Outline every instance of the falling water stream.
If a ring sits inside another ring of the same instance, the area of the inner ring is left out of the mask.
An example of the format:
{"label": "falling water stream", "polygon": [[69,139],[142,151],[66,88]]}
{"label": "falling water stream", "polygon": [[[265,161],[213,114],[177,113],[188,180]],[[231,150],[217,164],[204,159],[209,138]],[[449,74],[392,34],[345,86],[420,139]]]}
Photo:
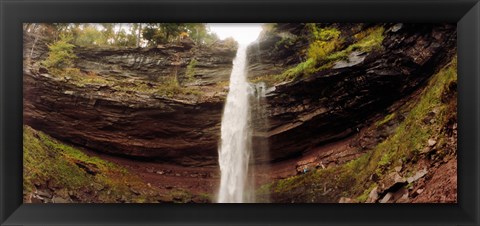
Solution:
{"label": "falling water stream", "polygon": [[233,62],[233,66],[230,78],[229,93],[228,93],[221,124],[221,144],[219,150],[219,162],[221,173],[221,178],[218,202],[223,203],[237,203],[248,202],[245,191],[248,173],[249,162],[251,151],[251,129],[249,125],[250,110],[249,99],[249,94],[251,90],[246,78],[247,50],[247,44],[240,44],[235,58]]}

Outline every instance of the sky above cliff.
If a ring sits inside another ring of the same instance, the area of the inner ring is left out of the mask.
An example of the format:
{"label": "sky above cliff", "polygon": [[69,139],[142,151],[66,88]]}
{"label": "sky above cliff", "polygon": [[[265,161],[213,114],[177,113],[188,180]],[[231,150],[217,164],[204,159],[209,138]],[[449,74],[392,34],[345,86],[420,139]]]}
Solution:
{"label": "sky above cliff", "polygon": [[256,23],[209,23],[210,31],[217,34],[220,39],[225,39],[230,37],[234,38],[238,42],[243,44],[247,44],[253,41],[255,41],[262,30],[262,24]]}

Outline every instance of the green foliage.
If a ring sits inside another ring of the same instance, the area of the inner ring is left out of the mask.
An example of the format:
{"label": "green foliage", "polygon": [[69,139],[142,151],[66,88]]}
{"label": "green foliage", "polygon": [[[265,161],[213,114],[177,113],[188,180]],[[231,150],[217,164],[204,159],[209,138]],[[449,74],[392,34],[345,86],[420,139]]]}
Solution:
{"label": "green foliage", "polygon": [[115,46],[135,46],[136,44],[136,37],[135,35],[131,33],[127,33],[124,29],[121,30],[117,32],[113,42]]}
{"label": "green foliage", "polygon": [[277,27],[277,23],[264,23],[262,26],[263,31],[266,33],[270,33],[275,31]]}
{"label": "green foliage", "polygon": [[307,51],[307,57],[312,60],[316,62],[319,62],[329,55],[335,50],[337,49],[339,45],[339,41],[338,40],[332,41],[323,41],[317,40],[310,44],[310,45]]}
{"label": "green foliage", "polygon": [[177,37],[175,36],[179,36],[179,34],[185,30],[185,28],[183,24],[179,23],[163,23],[159,24],[160,29],[163,33],[166,40],[169,41],[171,40],[172,36]]}
{"label": "green foliage", "polygon": [[187,66],[186,71],[186,76],[188,80],[192,80],[194,78],[195,72],[195,66],[196,66],[198,62],[193,58],[192,58],[190,62]]}
{"label": "green foliage", "polygon": [[174,203],[185,203],[192,202],[193,194],[185,190],[181,189],[175,189],[168,193],[169,194]]}
{"label": "green foliage", "polygon": [[[35,191],[36,185],[45,186],[48,181],[48,187],[56,187],[55,194],[66,198],[72,193],[78,197],[84,197],[85,201],[100,202],[115,202],[123,197],[133,202],[156,202],[157,192],[148,186],[139,178],[131,174],[125,169],[117,165],[93,156],[88,155],[74,147],[62,143],[41,132],[35,130],[28,126],[23,126],[23,184],[25,192],[31,192]],[[142,191],[142,194],[136,194],[131,190],[133,189]],[[95,191],[96,197],[89,195],[85,195]],[[87,172],[86,168],[95,173]]]}
{"label": "green foliage", "polygon": [[345,60],[351,52],[358,50],[364,52],[369,52],[373,50],[377,50],[381,48],[381,43],[383,42],[384,36],[383,37],[384,27],[382,26],[376,26],[378,27],[373,27],[361,32],[357,33],[354,37],[357,41],[349,46],[343,50],[333,53],[325,57],[325,60],[331,62],[339,60]]}
{"label": "green foliage", "polygon": [[301,176],[292,177],[284,179],[281,180],[276,183],[274,187],[272,187],[272,190],[276,192],[279,192],[293,189],[294,187],[301,186],[303,178],[304,179],[305,179],[305,175],[299,175]]}
{"label": "green foliage", "polygon": [[326,41],[330,41],[336,39],[338,39],[341,33],[340,31],[339,31],[335,28],[328,27],[324,28],[320,28],[314,23],[308,23],[307,22],[306,27],[309,28],[310,32],[313,36],[314,41],[315,40]]}
{"label": "green foliage", "polygon": [[296,78],[305,77],[328,68],[332,65],[330,64],[325,64],[319,67],[315,67],[314,61],[311,59],[307,60],[307,61],[300,63],[293,67],[288,69],[280,74],[266,75],[257,77],[251,80],[252,83],[265,82],[268,86],[272,86],[279,83],[292,80]]}
{"label": "green foliage", "polygon": [[283,77],[282,79],[279,75],[272,74],[268,74],[270,75],[265,75],[254,78],[251,78],[250,81],[252,83],[258,83],[263,82],[268,86],[275,86],[273,85],[280,83],[278,82],[282,82]]}
{"label": "green foliage", "polygon": [[212,43],[219,38],[214,34],[210,33],[206,25],[202,23],[148,23],[142,32],[143,37],[148,43],[151,46],[177,41],[182,38],[186,36],[190,37],[196,44],[207,44]]}
{"label": "green foliage", "polygon": [[390,114],[389,114],[382,119],[382,120],[375,123],[377,127],[378,127],[388,122],[394,118],[395,118],[396,114],[395,112]]}
{"label": "green foliage", "polygon": [[65,31],[73,36],[73,42],[78,46],[116,46],[129,47],[138,46],[140,42],[141,36],[139,35],[139,31],[141,34],[141,24],[135,23],[129,24],[115,23],[111,23],[91,24],[86,23],[82,24],[71,24],[69,30]]}
{"label": "green foliage", "polygon": [[298,41],[298,38],[296,37],[283,36],[279,41],[275,43],[275,49],[287,49],[291,47],[293,45]]}
{"label": "green foliage", "polygon": [[256,194],[261,195],[269,194],[271,193],[272,185],[273,184],[266,184],[262,185],[258,190],[257,188]]}
{"label": "green foliage", "polygon": [[363,194],[357,197],[356,200],[361,203],[362,203],[366,202],[369,197],[370,193],[374,188],[378,186],[376,183],[372,183],[369,188],[365,190]]}
{"label": "green foliage", "polygon": [[283,73],[282,73],[280,77],[282,81],[293,79],[300,76],[300,75],[309,74],[313,72],[315,61],[314,59],[308,59],[307,61],[300,63],[294,67],[287,70]]}
{"label": "green foliage", "polygon": [[[60,74],[64,76],[65,77],[69,77],[69,78],[82,76],[82,74],[80,70],[81,69],[75,68],[66,68],[64,69],[60,72],[56,73],[56,75],[60,75]],[[54,69],[53,71],[55,71]]]}
{"label": "green foliage", "polygon": [[[285,81],[290,81],[301,77],[305,77],[327,68],[331,66],[331,64],[327,62],[318,66],[324,59],[338,48],[339,48],[342,42],[340,38],[341,32],[334,28],[326,27],[328,28],[319,28],[314,24],[310,23],[306,25],[311,34],[310,44],[306,51],[306,59],[295,66],[288,69],[283,73],[276,75],[268,75],[257,78],[252,81],[258,82],[262,81],[270,85]],[[297,38],[284,37],[280,41],[276,43],[276,48],[282,47],[283,48],[288,48],[297,42]]]}
{"label": "green foliage", "polygon": [[104,46],[108,44],[107,38],[108,38],[104,33],[100,31],[93,26],[85,26],[84,28],[77,31],[77,35],[75,39],[75,45],[80,46],[92,46],[96,45],[100,46]]}
{"label": "green foliage", "polygon": [[[377,163],[375,173],[378,175],[383,175],[389,168],[394,162],[394,154],[398,151],[400,151],[398,149],[394,150],[396,149],[390,150],[393,148],[398,146],[399,145],[397,142],[393,141],[394,142],[388,142],[382,143],[377,146],[377,149],[382,150],[386,150],[379,156],[380,158]],[[390,143],[393,143],[394,145],[393,147],[389,147]],[[378,160],[378,155],[374,155],[375,156]]]}
{"label": "green foliage", "polygon": [[159,29],[156,28],[152,26],[147,26],[142,32],[143,37],[147,40],[150,45],[156,45],[161,43],[165,43],[166,41]]}
{"label": "green foliage", "polygon": [[371,27],[364,31],[358,33],[354,36],[358,41],[348,48],[350,48],[353,50],[359,49],[363,51],[370,51],[377,48],[381,48],[381,44],[384,38],[383,34],[385,29],[383,26],[377,26],[375,27]]}
{"label": "green foliage", "polygon": [[[343,49],[340,49],[344,42],[340,31],[335,28],[329,27],[320,28],[315,24],[309,22],[306,26],[310,32],[311,36],[310,44],[306,50],[306,59],[302,62],[280,74],[274,75],[267,75],[256,78],[251,82],[264,82],[269,85],[273,85],[281,82],[294,80],[298,78],[306,77],[314,74],[318,72],[332,67],[335,61],[347,59],[349,54],[356,50],[367,52],[381,48],[381,44],[383,40],[383,36],[384,28],[381,26],[371,27],[354,35],[355,42]],[[276,45],[287,47],[294,44],[296,40],[292,39],[284,38]]]}
{"label": "green foliage", "polygon": [[309,46],[307,52],[307,56],[309,59],[313,59],[316,63],[320,62],[322,59],[331,53],[339,47],[341,43],[340,36],[341,32],[334,28],[319,28],[314,24],[308,24],[307,26],[310,28],[312,36],[314,37]]}
{"label": "green foliage", "polygon": [[210,32],[206,23],[47,23],[43,24],[35,23],[26,23],[24,26],[24,31],[29,32],[48,37],[48,41],[53,43],[60,39],[60,35],[67,35],[72,37],[71,43],[77,46],[97,46],[136,47],[143,47],[146,45],[153,46],[178,41],[185,38],[190,38],[196,45],[211,44],[218,41],[218,36]]}
{"label": "green foliage", "polygon": [[[456,82],[457,78],[456,69],[457,68],[456,57],[447,68],[446,67],[433,77],[429,84],[429,88],[423,93],[422,98],[417,104],[409,113],[404,122],[399,125],[394,135],[378,146],[374,153],[373,159],[380,159],[376,172],[379,173],[384,173],[387,169],[391,168],[392,164],[398,159],[404,159],[408,161],[416,161],[420,152],[425,146],[429,138],[436,136],[442,137],[441,132],[441,126],[445,125],[452,110],[450,105],[442,103],[441,99],[442,93],[446,90],[448,85],[452,82]],[[435,124],[425,123],[424,119],[435,110],[439,112],[434,115]],[[438,144],[440,146],[442,140],[440,138]]]}
{"label": "green foliage", "polygon": [[73,66],[73,61],[76,57],[73,51],[75,46],[69,42],[73,41],[72,40],[72,36],[65,34],[61,34],[59,40],[48,46],[49,50],[48,56],[42,63],[46,68],[51,69],[64,69]]}
{"label": "green foliage", "polygon": [[[70,167],[72,165],[65,161],[60,161],[55,158],[50,159],[48,153],[53,152],[57,154],[61,154],[58,150],[48,144],[44,144],[44,141],[49,139],[43,134],[35,131],[29,127],[24,126],[23,137],[23,150],[24,148],[23,159],[24,189],[27,191],[33,191],[35,188],[33,184],[42,181],[51,176],[56,177],[56,183],[63,184],[68,186],[73,189],[77,189],[83,184],[88,182],[88,178],[82,173],[81,169],[74,167]],[[51,167],[46,163],[54,163]]]}
{"label": "green foliage", "polygon": [[127,81],[115,78],[114,76],[105,76],[99,75],[91,71],[87,73],[82,73],[79,69],[73,68],[68,68],[64,70],[53,71],[56,75],[68,78],[70,83],[80,87],[84,87],[87,85],[106,85],[115,91],[124,93],[133,92],[137,92],[147,94],[154,94],[173,98],[179,95],[189,95],[200,96],[203,92],[197,87],[182,87],[175,76],[171,76],[164,78],[158,82],[153,82],[137,79]]}
{"label": "green foliage", "polygon": [[185,31],[192,40],[198,45],[206,44],[208,45],[213,43],[219,40],[218,36],[215,33],[211,33],[206,24],[200,23],[189,23],[185,24]]}
{"label": "green foliage", "polygon": [[173,97],[179,94],[182,94],[183,92],[182,88],[181,88],[179,83],[176,77],[175,76],[171,76],[166,78],[161,82],[161,86],[159,86],[156,93],[160,95],[166,96],[169,97]]}

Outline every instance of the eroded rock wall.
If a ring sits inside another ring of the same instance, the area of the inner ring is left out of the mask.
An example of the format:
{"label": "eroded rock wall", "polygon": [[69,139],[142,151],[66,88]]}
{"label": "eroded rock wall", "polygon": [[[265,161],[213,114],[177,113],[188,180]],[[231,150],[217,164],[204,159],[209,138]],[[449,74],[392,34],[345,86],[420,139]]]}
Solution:
{"label": "eroded rock wall", "polygon": [[53,78],[45,75],[24,71],[24,123],[62,140],[98,151],[133,157],[139,157],[150,159],[168,160],[180,164],[193,165],[216,164],[216,150],[218,139],[223,102],[219,100],[194,104],[159,97],[144,95],[120,95],[101,85],[89,85],[85,87],[80,87],[70,84],[65,80]]}
{"label": "eroded rock wall", "polygon": [[371,52],[366,54],[361,62],[349,66],[324,70],[308,77],[292,82],[276,86],[268,95],[267,99],[270,128],[267,136],[270,146],[270,154],[271,160],[275,161],[300,155],[317,145],[331,141],[348,135],[357,131],[367,119],[375,114],[383,111],[399,99],[408,95],[425,84],[428,79],[447,62],[456,51],[456,25],[442,24],[391,24],[386,26],[381,50]]}
{"label": "eroded rock wall", "polygon": [[[382,49],[364,54],[360,62],[324,70],[308,77],[270,87],[266,98],[269,127],[268,132],[254,139],[268,139],[271,162],[298,156],[314,147],[348,135],[360,128],[367,119],[382,111],[399,99],[422,87],[432,74],[442,66],[455,53],[456,33],[455,25],[443,24],[386,24]],[[98,151],[127,156],[167,161],[185,165],[217,165],[217,149],[224,98],[209,98],[200,101],[188,102],[134,92],[127,95],[121,95],[102,85],[87,85],[80,87],[58,78],[26,68],[24,72],[24,123],[62,140]],[[77,57],[76,66],[82,70],[119,77],[136,77],[154,80],[158,77],[170,75],[174,69],[182,77],[193,56],[198,61],[195,71],[197,86],[208,86],[220,81],[227,81],[235,53],[234,49],[221,46],[204,49],[179,44],[171,46],[142,49],[110,49],[90,48],[76,49]],[[276,44],[282,37],[273,35],[260,40],[257,50],[252,46],[250,71],[258,71],[253,76],[279,72],[301,61],[294,48],[303,48],[309,43],[302,39],[289,50],[275,50]],[[282,35],[294,34],[300,36],[305,32],[301,25],[280,25]]]}

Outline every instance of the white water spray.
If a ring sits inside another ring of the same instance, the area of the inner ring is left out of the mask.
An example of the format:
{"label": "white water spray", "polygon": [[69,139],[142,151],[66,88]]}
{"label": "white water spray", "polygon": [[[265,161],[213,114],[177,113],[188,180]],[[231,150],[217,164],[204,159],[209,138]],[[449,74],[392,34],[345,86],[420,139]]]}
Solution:
{"label": "white water spray", "polygon": [[240,44],[235,58],[233,62],[233,66],[230,78],[229,92],[227,98],[221,124],[221,143],[219,151],[219,162],[221,173],[221,178],[218,202],[223,203],[238,203],[247,202],[245,192],[251,149],[251,129],[248,124],[250,115],[249,97],[250,87],[246,79],[246,70],[247,58],[246,56],[247,44]]}

